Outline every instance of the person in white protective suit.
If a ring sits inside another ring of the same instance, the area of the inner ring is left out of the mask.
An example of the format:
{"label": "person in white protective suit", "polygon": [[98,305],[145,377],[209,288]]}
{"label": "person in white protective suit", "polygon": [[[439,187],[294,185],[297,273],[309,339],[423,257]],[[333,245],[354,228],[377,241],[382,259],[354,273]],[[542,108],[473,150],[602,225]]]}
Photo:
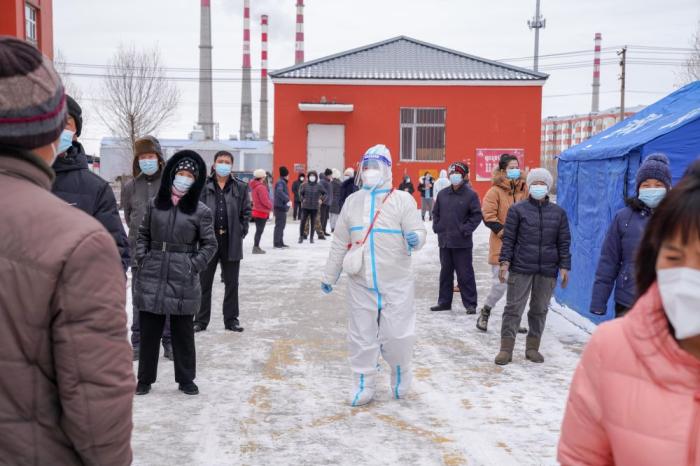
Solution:
{"label": "person in white protective suit", "polygon": [[411,271],[411,252],[418,250],[425,244],[426,232],[414,199],[409,193],[392,189],[391,154],[384,145],[377,145],[367,151],[360,164],[362,189],[346,198],[338,220],[321,287],[328,294],[344,270],[349,276],[347,300],[349,311],[349,350],[351,367],[354,374],[350,402],[353,407],[369,403],[374,395],[380,354],[391,368],[391,390],[394,398],[403,398],[409,390],[412,380],[411,362],[415,336],[414,280]]}

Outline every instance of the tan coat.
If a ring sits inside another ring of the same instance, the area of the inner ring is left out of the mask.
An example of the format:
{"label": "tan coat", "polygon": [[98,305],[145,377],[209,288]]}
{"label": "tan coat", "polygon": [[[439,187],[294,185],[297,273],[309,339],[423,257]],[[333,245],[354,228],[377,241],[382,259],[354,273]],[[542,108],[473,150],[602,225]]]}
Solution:
{"label": "tan coat", "polygon": [[[507,214],[511,206],[516,203],[526,199],[529,194],[527,186],[525,182],[525,173],[523,172],[520,179],[514,182],[506,178],[505,172],[497,168],[494,172],[492,181],[493,185],[486,194],[482,203],[482,211],[484,222],[492,231],[489,240],[489,264],[494,265],[499,265],[499,257],[502,245],[502,232],[505,225]],[[494,226],[499,230],[498,234],[493,231]]]}
{"label": "tan coat", "polygon": [[0,322],[0,463],[35,465],[126,465],[131,463],[132,403],[134,388],[131,350],[127,338],[127,318],[125,310],[125,277],[114,240],[98,222],[80,210],[63,202],[49,191],[53,173],[42,160],[30,153],[18,153],[11,156],[4,149],[0,156]]}

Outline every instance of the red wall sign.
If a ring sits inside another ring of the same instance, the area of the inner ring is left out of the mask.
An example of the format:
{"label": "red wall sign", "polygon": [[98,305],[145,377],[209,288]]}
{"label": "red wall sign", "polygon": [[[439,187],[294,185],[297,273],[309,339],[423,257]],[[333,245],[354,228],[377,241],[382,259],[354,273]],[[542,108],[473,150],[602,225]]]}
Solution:
{"label": "red wall sign", "polygon": [[525,170],[525,153],[524,149],[490,149],[476,148],[476,181],[491,181],[493,177],[493,173],[497,166],[500,160],[500,156],[505,153],[515,155],[519,161],[521,169]]}

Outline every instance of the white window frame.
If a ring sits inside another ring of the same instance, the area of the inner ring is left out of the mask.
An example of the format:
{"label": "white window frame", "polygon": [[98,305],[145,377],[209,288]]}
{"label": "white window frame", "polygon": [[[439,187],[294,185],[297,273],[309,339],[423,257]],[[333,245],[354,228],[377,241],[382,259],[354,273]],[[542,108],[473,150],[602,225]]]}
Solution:
{"label": "white window frame", "polygon": [[[445,162],[446,158],[446,131],[447,109],[444,107],[401,107],[399,112],[400,128],[400,160],[403,162],[436,163]],[[443,138],[444,143],[442,160],[416,160],[416,141],[417,127],[429,127],[442,128],[444,133]],[[438,110],[443,112],[443,123],[417,123],[417,110]],[[411,158],[404,158],[404,144],[403,131],[406,127],[411,129],[411,146],[410,154]],[[404,110],[411,110],[413,113],[413,123],[404,123],[402,116]]]}
{"label": "white window frame", "polygon": [[38,9],[34,6],[26,2],[25,3],[25,36],[26,40],[35,45],[38,45]]}

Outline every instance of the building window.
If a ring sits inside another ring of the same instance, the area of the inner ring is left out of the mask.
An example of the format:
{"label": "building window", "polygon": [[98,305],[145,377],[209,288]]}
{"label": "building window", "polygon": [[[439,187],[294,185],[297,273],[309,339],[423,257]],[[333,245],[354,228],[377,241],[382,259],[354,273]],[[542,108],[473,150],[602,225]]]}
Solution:
{"label": "building window", "polygon": [[38,43],[37,25],[38,13],[36,8],[28,4],[25,4],[25,30],[26,40],[30,42],[36,46]]}
{"label": "building window", "polygon": [[446,108],[401,108],[400,113],[401,145],[401,160],[408,161],[435,161],[440,162],[445,160],[445,130]]}

